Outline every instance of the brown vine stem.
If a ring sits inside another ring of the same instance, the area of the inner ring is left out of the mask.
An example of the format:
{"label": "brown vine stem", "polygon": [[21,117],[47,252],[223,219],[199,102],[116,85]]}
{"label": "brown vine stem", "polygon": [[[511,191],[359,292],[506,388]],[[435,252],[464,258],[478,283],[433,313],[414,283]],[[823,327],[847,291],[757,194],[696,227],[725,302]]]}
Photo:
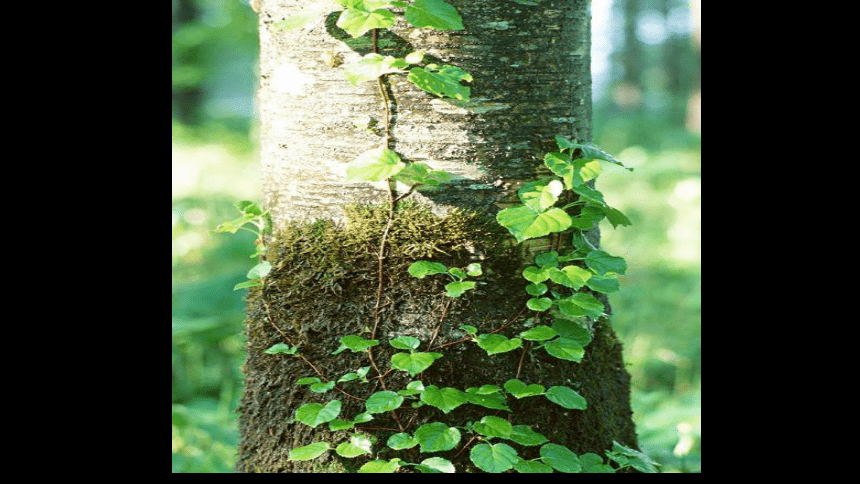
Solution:
{"label": "brown vine stem", "polygon": [[[387,181],[389,196],[389,207],[387,221],[381,237],[379,249],[377,255],[377,271],[378,281],[373,316],[374,322],[370,339],[375,339],[380,320],[380,311],[384,286],[384,263],[387,240],[393,221],[397,202],[404,197],[397,197],[395,191],[395,182],[389,177]],[[391,137],[390,126],[391,111],[389,98],[386,91],[384,83],[385,74],[377,78],[377,87],[382,98],[385,112],[384,119],[384,148],[389,149]],[[372,347],[367,349],[368,357],[371,365],[378,375],[378,380],[383,390],[387,390],[382,373],[374,359]],[[372,29],[372,51],[378,54],[378,29]],[[402,432],[404,428],[396,411],[392,410],[391,414]],[[406,194],[411,193],[412,189]]]}
{"label": "brown vine stem", "polygon": [[[500,332],[504,329],[514,321],[520,317],[527,308],[525,304],[520,311],[515,315],[511,317],[503,324],[499,327],[484,334],[491,334]],[[471,335],[451,342],[445,343],[439,345],[434,349],[439,349],[465,342],[475,340]]]}
{"label": "brown vine stem", "polygon": [[[290,346],[295,347],[297,346],[295,345],[286,333],[277,326],[271,313],[271,309],[268,301],[266,291],[267,287],[265,278],[262,278],[262,285],[261,300],[263,303],[267,318],[270,324]],[[303,355],[297,352],[296,356],[313,370],[316,375],[324,381],[328,381],[324,374]],[[339,388],[335,387],[334,389],[354,400],[359,401],[365,401]]]}

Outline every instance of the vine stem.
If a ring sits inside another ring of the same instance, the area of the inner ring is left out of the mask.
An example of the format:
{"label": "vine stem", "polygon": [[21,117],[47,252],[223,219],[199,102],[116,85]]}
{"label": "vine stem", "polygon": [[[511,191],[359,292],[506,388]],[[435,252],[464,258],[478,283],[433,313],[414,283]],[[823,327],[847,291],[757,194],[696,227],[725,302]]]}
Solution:
{"label": "vine stem", "polygon": [[[265,278],[262,278],[263,287],[262,285],[261,299],[263,303],[267,318],[270,324],[291,347],[297,347],[285,332],[278,327],[272,316],[271,311],[266,292],[267,287]],[[313,370],[316,375],[324,381],[328,381],[324,374],[303,355],[297,352],[296,356]],[[359,401],[365,401],[339,388],[335,387],[334,389],[354,400]]]}

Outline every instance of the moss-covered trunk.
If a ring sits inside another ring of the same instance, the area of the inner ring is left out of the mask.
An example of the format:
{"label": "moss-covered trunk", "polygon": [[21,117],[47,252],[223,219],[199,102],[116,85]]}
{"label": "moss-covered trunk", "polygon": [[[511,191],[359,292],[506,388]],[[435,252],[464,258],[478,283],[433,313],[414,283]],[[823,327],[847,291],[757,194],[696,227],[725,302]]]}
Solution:
{"label": "moss-covered trunk", "polygon": [[[335,58],[349,64],[370,51],[369,37],[352,39],[334,25],[338,15],[322,16],[305,28],[283,33],[272,26],[306,2],[265,0],[261,12],[261,130],[264,203],[274,216],[277,229],[268,255],[273,268],[264,291],[249,292],[248,351],[244,397],[241,406],[238,472],[341,472],[357,469],[368,457],[344,459],[332,451],[311,461],[288,461],[290,449],[320,441],[343,443],[354,430],[331,432],[326,424],[313,428],[294,420],[296,409],[307,402],[342,401],[341,419],[351,419],[365,410],[362,398],[382,389],[399,390],[412,380],[405,372],[391,371],[389,339],[410,335],[421,340],[420,351],[435,351],[445,355],[413,380],[463,390],[484,385],[501,385],[513,378],[546,386],[563,385],[577,390],[589,402],[587,410],[568,410],[541,398],[508,399],[509,411],[466,403],[446,414],[431,407],[403,407],[356,426],[382,440],[373,449],[378,452],[391,434],[443,419],[448,426],[462,425],[495,414],[528,426],[577,453],[592,452],[601,455],[616,442],[637,447],[629,402],[629,378],[621,358],[621,348],[607,320],[594,321],[592,339],[580,364],[557,359],[542,352],[518,350],[492,356],[465,339],[462,324],[512,337],[536,323],[535,314],[525,309],[526,294],[521,273],[525,256],[492,216],[509,202],[520,181],[535,177],[556,133],[583,141],[590,140],[589,2],[558,0],[523,2],[490,0],[448,1],[462,13],[465,32],[412,31],[402,24],[379,36],[379,46],[396,56],[420,49],[442,62],[460,66],[473,74],[472,103],[456,105],[436,99],[393,75],[386,84],[392,97],[393,147],[403,158],[457,174],[455,182],[433,191],[420,191],[400,204],[387,236],[381,284],[378,269],[378,252],[387,220],[387,186],[343,182],[343,166],[360,153],[380,145],[378,133],[354,127],[353,119],[366,115],[379,121],[385,113],[374,83],[352,87]],[[406,272],[411,262],[424,259],[460,268],[477,261],[485,268],[477,289],[456,300],[444,296],[443,276],[415,279]],[[300,378],[316,376],[331,382],[368,364],[368,354],[348,351],[333,355],[343,335],[369,336],[374,325],[381,344],[371,351],[384,380],[371,368],[369,384],[354,379],[322,395],[296,383]],[[470,436],[453,450],[432,454],[451,460],[459,472],[474,469],[469,459]],[[286,337],[300,349],[301,357],[263,353]],[[416,463],[427,457],[415,448],[398,457]],[[537,458],[538,447],[517,446],[520,457]],[[398,456],[382,452],[370,458],[387,459]]]}

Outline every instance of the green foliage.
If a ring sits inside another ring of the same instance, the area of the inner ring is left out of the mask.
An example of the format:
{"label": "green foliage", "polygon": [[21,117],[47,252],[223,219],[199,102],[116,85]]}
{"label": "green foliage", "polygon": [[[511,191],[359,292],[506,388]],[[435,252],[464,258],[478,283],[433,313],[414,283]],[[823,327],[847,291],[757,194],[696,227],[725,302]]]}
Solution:
{"label": "green foliage", "polygon": [[[588,184],[600,174],[600,160],[624,167],[622,163],[592,143],[576,143],[559,136],[555,137],[560,151],[546,154],[545,165],[560,179],[544,179],[524,184],[517,193],[522,205],[501,210],[495,219],[520,242],[553,234],[569,235],[576,249],[563,255],[554,250],[538,255],[522,275],[527,280],[528,308],[535,312],[537,322],[543,312],[556,319],[552,327],[540,324],[520,332],[519,338],[500,334],[503,327],[483,334],[473,326],[463,326],[471,341],[491,356],[520,349],[524,352],[542,349],[551,357],[578,362],[584,357],[584,348],[591,340],[590,325],[604,315],[604,305],[588,291],[611,292],[618,289],[616,275],[627,271],[624,260],[592,247],[583,235],[605,217],[615,225],[629,225],[629,220],[619,211],[607,205],[601,193]],[[421,453],[447,452],[462,444],[464,432],[472,434],[466,445],[479,440],[468,453],[472,465],[486,472],[499,473],[513,469],[519,472],[614,472],[596,453],[579,456],[566,447],[551,442],[527,425],[519,425],[506,400],[541,396],[566,409],[580,411],[588,408],[585,399],[569,386],[557,385],[548,388],[511,378],[501,387],[490,383],[464,390],[412,381],[400,388],[377,390],[364,400],[365,412],[350,419],[339,419],[342,407],[341,400],[306,403],[295,409],[295,421],[313,428],[328,422],[330,431],[351,429],[372,419],[374,414],[393,413],[401,431],[386,436],[384,449],[375,448],[383,439],[357,432],[342,442],[318,442],[290,450],[290,460],[311,460],[334,448],[336,455],[349,459],[379,452],[403,451],[418,446]],[[411,3],[380,0],[336,0],[342,11],[336,24],[354,37],[361,37],[371,30],[392,27],[396,18],[392,8],[405,9],[404,16],[414,27],[447,30],[463,29],[462,20],[454,8],[441,0],[416,0]],[[473,81],[470,74],[457,66],[430,64],[417,68],[424,56],[418,52],[401,59],[372,52],[344,71],[353,85],[408,71],[407,80],[433,95],[468,101],[471,90],[460,83]],[[360,154],[347,168],[347,182],[389,182],[392,192],[385,235],[391,226],[397,202],[420,185],[437,185],[451,180],[451,175],[422,164],[403,162],[398,154],[384,145]],[[248,222],[258,226],[259,263],[250,270],[243,287],[263,287],[263,297],[272,265],[264,259],[266,236],[271,233],[271,217],[250,201],[238,205],[243,217],[219,226],[219,231],[235,233]],[[451,427],[443,421],[431,421],[412,429],[396,419],[397,410],[407,403],[415,408],[432,407],[445,415],[466,404],[512,413],[510,419],[490,414],[463,427]],[[477,288],[483,271],[479,262],[452,268],[439,262],[418,259],[406,271],[417,279],[444,274],[453,280],[445,285],[445,295],[456,299]],[[403,351],[392,354],[389,366],[414,378],[432,366],[444,353],[418,350],[422,340],[411,335],[389,339],[389,345]],[[456,472],[455,464],[443,457],[430,457],[415,463],[398,458],[374,460],[361,465],[359,472],[391,473],[404,466],[413,466],[421,472]],[[386,377],[371,357],[378,343],[375,324],[369,339],[356,335],[339,336],[340,345],[334,352],[366,352],[380,382]],[[368,366],[332,382],[309,376],[295,382],[323,396],[339,384],[357,380],[368,382]],[[654,473],[647,459],[618,444],[606,457],[620,465]],[[284,29],[297,28],[331,6],[330,2],[325,9],[305,11],[278,24]],[[526,447],[540,445],[539,458],[531,460],[521,458],[514,447],[491,439],[503,439]],[[303,358],[297,347],[280,343],[264,351],[273,357],[288,355]],[[408,185],[409,191],[395,195],[393,181]],[[378,249],[381,268],[385,244]]]}

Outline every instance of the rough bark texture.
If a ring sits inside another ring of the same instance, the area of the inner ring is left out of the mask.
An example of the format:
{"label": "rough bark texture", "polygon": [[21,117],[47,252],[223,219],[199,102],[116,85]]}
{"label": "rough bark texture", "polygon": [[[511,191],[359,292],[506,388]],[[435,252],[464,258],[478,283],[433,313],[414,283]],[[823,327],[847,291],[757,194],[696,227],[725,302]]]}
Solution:
{"label": "rough bark texture", "polygon": [[[510,338],[536,322],[524,307],[523,253],[492,217],[514,194],[518,181],[531,179],[541,170],[543,153],[554,150],[554,134],[590,141],[589,1],[544,0],[534,7],[501,0],[448,0],[462,14],[465,32],[413,31],[402,24],[378,37],[382,53],[400,56],[422,48],[438,62],[460,66],[473,75],[471,104],[459,105],[433,98],[397,76],[389,76],[387,88],[393,100],[393,148],[407,161],[422,162],[458,175],[455,182],[435,191],[423,191],[398,210],[388,236],[377,337],[384,343],[374,349],[374,359],[384,373],[395,350],[385,342],[399,336],[414,336],[422,341],[421,352],[437,333],[431,350],[445,355],[419,377],[427,384],[464,390],[487,384],[501,385],[513,377],[528,383],[571,386],[589,401],[586,411],[567,410],[539,397],[508,401],[511,412],[466,403],[446,415],[431,407],[399,409],[397,417],[384,413],[360,427],[376,433],[382,442],[402,426],[409,432],[431,420],[459,426],[493,414],[525,424],[577,453],[592,452],[602,455],[616,441],[635,448],[637,444],[629,403],[629,376],[622,365],[621,348],[606,318],[592,322],[593,338],[581,363],[558,360],[541,351],[514,351],[490,357],[472,342],[462,342],[461,324],[471,324],[484,333],[499,329]],[[265,292],[250,291],[245,392],[241,408],[238,472],[341,472],[354,470],[369,459],[342,459],[332,452],[310,462],[288,461],[289,449],[319,441],[343,442],[351,431],[330,432],[325,424],[314,429],[292,420],[298,407],[304,403],[343,400],[342,419],[350,418],[365,410],[359,399],[382,389],[377,379],[368,384],[351,382],[337,386],[351,396],[333,391],[321,396],[294,382],[315,372],[299,358],[262,353],[286,334],[326,379],[334,379],[368,364],[366,355],[347,352],[331,357],[341,335],[360,334],[373,325],[379,281],[376,258],[388,214],[384,208],[388,185],[344,182],[345,165],[364,151],[381,146],[380,136],[355,127],[351,120],[366,114],[383,123],[384,109],[374,82],[352,87],[334,58],[350,64],[370,51],[370,35],[354,40],[335,26],[337,14],[322,16],[304,29],[283,33],[270,25],[294,13],[301,1],[265,0],[261,10],[261,133],[264,205],[273,212],[278,230],[268,257],[274,267]],[[418,280],[405,273],[410,263],[429,258],[455,268],[480,261],[486,269],[478,289],[455,301],[442,296],[442,276]],[[465,437],[457,449],[432,455],[450,459],[460,472],[472,470]],[[392,372],[385,380],[386,389],[398,390],[411,380],[404,372]],[[398,457],[415,463],[429,456],[415,450]],[[535,458],[539,447],[517,447],[522,458]],[[382,453],[371,458],[387,459],[396,456]]]}
{"label": "rough bark texture", "polygon": [[[461,13],[466,30],[448,32],[412,29],[401,20],[391,32],[381,31],[379,45],[384,54],[403,55],[414,50],[424,50],[435,61],[459,66],[472,74],[472,103],[463,108],[447,100],[436,99],[406,81],[404,76],[389,76],[389,86],[394,102],[393,147],[406,161],[423,162],[458,175],[458,182],[425,196],[440,206],[489,206],[511,194],[514,181],[532,179],[545,152],[555,150],[553,137],[557,134],[589,142],[591,135],[590,20],[586,1],[552,0],[531,7],[510,1],[450,1]],[[355,128],[352,119],[367,115],[383,124],[384,108],[374,81],[351,86],[342,68],[371,51],[370,34],[355,40],[335,25],[338,15],[323,16],[306,28],[285,32],[270,25],[296,11],[296,5],[307,2],[266,0],[261,13],[261,136],[264,203],[273,210],[280,225],[286,220],[342,219],[340,205],[346,200],[379,204],[381,186],[344,182],[344,166],[362,152],[380,146],[380,136]],[[343,64],[333,68],[329,59],[342,59]]]}

